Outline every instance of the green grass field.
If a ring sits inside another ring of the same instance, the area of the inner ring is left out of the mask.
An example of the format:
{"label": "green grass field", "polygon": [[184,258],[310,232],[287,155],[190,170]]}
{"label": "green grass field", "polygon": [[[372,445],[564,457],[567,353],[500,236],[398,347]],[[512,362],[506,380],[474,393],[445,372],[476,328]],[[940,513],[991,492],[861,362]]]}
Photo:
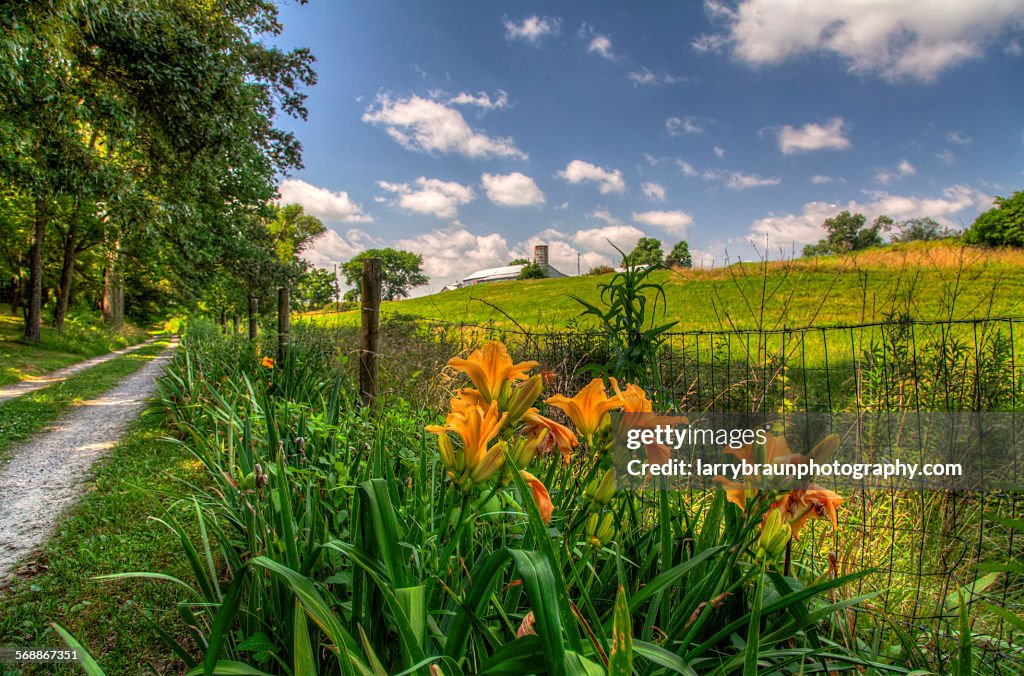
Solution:
{"label": "green grass field", "polygon": [[[695,331],[820,326],[878,321],[895,310],[919,319],[942,319],[1024,315],[1024,252],[983,250],[945,241],[887,246],[849,256],[767,263],[746,263],[710,270],[677,270],[654,273],[653,280],[663,284],[666,295],[666,318],[679,321],[674,331]],[[532,331],[564,329],[579,320],[580,308],[572,296],[597,302],[600,283],[610,281],[610,275],[558,279],[500,282],[383,304],[384,315],[402,314],[453,323],[490,324],[511,329],[517,324]],[[353,325],[359,322],[359,312],[306,315],[315,322],[327,325]]]}
{"label": "green grass field", "polygon": [[140,328],[128,326],[123,334],[108,331],[96,322],[79,321],[74,318],[68,320],[64,335],[47,326],[42,327],[42,339],[38,345],[21,341],[24,328],[23,318],[0,311],[0,385],[17,382],[140,342],[148,336],[147,332]]}

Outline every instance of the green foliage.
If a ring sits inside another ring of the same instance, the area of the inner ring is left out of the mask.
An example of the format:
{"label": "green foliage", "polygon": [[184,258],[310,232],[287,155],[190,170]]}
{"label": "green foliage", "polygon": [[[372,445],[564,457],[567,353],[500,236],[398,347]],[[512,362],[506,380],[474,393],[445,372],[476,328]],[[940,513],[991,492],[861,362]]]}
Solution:
{"label": "green foliage", "polygon": [[852,214],[848,211],[844,211],[839,214],[824,221],[822,225],[828,235],[816,244],[804,246],[803,256],[829,255],[849,252],[882,245],[881,232],[890,229],[893,222],[891,218],[883,215],[876,218],[870,227],[866,225],[866,217],[861,213]]}
{"label": "green foliage", "polygon": [[666,311],[666,299],[664,287],[651,279],[651,274],[662,267],[660,246],[658,260],[652,263],[638,263],[630,256],[623,255],[623,272],[616,273],[611,280],[598,285],[600,306],[574,296],[574,300],[584,307],[582,315],[596,317],[612,346],[612,360],[600,367],[609,374],[633,382],[654,385],[660,385],[657,363],[658,350],[665,339],[665,335],[677,322],[657,323],[659,301],[663,317]]}
{"label": "green foliage", "polygon": [[664,258],[664,254],[661,241],[656,238],[646,237],[642,237],[638,241],[634,249],[628,254],[627,258],[629,263],[635,266],[649,265],[654,266],[660,266]]}
{"label": "green foliage", "polygon": [[930,241],[952,237],[956,235],[955,231],[942,225],[930,217],[921,217],[904,220],[893,226],[896,234],[892,237],[894,242]]}
{"label": "green foliage", "polygon": [[518,280],[543,279],[547,277],[547,270],[543,267],[535,262],[531,262],[523,265],[517,277]]}
{"label": "green foliage", "polygon": [[527,258],[515,258],[508,263],[509,266],[518,265],[526,265],[531,263],[531,260]]}
{"label": "green foliage", "polygon": [[587,275],[592,276],[598,276],[613,273],[616,271],[613,267],[606,265],[599,265],[591,268],[587,273]]}
{"label": "green foliage", "polygon": [[687,241],[683,240],[675,245],[670,253],[666,256],[665,265],[669,267],[693,268],[693,261]]}
{"label": "green foliage", "polygon": [[425,284],[430,280],[422,271],[423,260],[421,255],[411,252],[390,248],[365,250],[340,267],[347,284],[358,291],[360,284],[363,260],[370,258],[379,258],[382,262],[382,295],[385,300],[394,300],[407,297],[412,288]]}
{"label": "green foliage", "polygon": [[969,243],[994,246],[1024,247],[1024,191],[1016,191],[1009,197],[996,197],[995,206],[979,215],[971,227],[965,234],[965,240]]}
{"label": "green foliage", "polygon": [[323,307],[335,299],[338,292],[337,281],[333,272],[325,269],[309,266],[299,277],[293,297],[293,305],[299,309],[307,311]]}
{"label": "green foliage", "polygon": [[460,494],[446,485],[442,464],[424,445],[422,425],[434,417],[393,398],[375,419],[359,409],[355,385],[331,366],[333,352],[314,334],[300,337],[285,361],[271,369],[260,366],[255,348],[202,322],[191,324],[184,345],[160,386],[160,403],[206,475],[179,511],[162,519],[178,550],[175,575],[150,570],[106,576],[105,585],[148,581],[178,590],[177,621],[154,632],[188,669],[232,673],[255,669],[265,673],[427,673],[430,664],[447,674],[492,673],[577,674],[736,671],[748,660],[743,637],[756,636],[756,663],[764,671],[802,665],[842,670],[866,662],[832,642],[826,654],[819,648],[834,615],[866,598],[829,595],[852,586],[856,578],[784,577],[770,570],[761,583],[751,547],[768,502],[753,505],[747,515],[716,497],[637,491],[617,491],[606,509],[614,525],[614,541],[598,547],[586,540],[584,528],[594,504],[579,493],[580,477],[592,476],[602,461],[589,449],[580,451],[576,470],[551,455],[539,466],[557,509],[550,525],[546,525],[521,475],[512,470],[512,483],[481,495]]}

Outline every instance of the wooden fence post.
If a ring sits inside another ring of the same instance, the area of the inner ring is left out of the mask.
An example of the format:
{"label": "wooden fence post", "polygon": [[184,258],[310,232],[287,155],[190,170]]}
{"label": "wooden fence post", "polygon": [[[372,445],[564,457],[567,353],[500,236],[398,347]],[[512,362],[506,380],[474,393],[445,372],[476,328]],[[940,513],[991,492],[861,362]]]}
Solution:
{"label": "wooden fence post", "polygon": [[286,286],[278,288],[278,362],[283,365],[289,340],[290,326],[290,309],[289,288]]}
{"label": "wooden fence post", "polygon": [[380,258],[368,258],[363,261],[361,281],[361,346],[359,357],[359,379],[362,401],[365,406],[375,406],[378,394],[378,361],[380,304],[381,298],[381,277],[382,263]]}

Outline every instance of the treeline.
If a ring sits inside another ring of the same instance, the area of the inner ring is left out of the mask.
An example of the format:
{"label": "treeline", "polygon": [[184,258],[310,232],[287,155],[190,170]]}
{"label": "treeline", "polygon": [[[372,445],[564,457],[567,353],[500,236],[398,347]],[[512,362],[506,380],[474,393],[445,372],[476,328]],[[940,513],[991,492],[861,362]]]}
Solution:
{"label": "treeline", "polygon": [[898,242],[927,241],[960,237],[970,245],[1024,247],[1024,191],[1017,191],[1008,198],[996,197],[992,208],[979,215],[971,226],[963,232],[946,227],[929,217],[912,218],[897,222],[887,215],[879,215],[869,225],[864,214],[845,211],[825,220],[821,225],[827,236],[814,244],[805,245],[802,254],[806,257],[838,254],[881,246],[887,242]]}
{"label": "treeline", "polygon": [[25,339],[38,342],[44,320],[62,330],[70,307],[97,308],[115,329],[129,316],[146,320],[177,304],[202,305],[214,313],[256,306],[279,284],[298,285],[306,269],[296,256],[324,227],[296,206],[279,207],[273,202],[279,177],[301,167],[301,147],[294,135],[274,125],[278,115],[306,118],[304,87],[316,83],[312,54],[303,48],[285,52],[264,42],[281,31],[276,5],[268,0],[227,0],[210,4],[167,0],[25,0],[0,4],[0,288],[15,311],[26,315]]}

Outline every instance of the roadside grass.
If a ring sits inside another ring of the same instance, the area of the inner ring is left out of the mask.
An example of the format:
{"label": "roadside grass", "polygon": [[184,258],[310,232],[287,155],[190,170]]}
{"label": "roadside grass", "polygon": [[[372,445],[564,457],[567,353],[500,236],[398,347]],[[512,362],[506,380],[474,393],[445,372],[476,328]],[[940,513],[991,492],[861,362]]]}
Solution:
{"label": "roadside grass", "polygon": [[17,382],[39,375],[140,342],[148,337],[148,331],[137,327],[127,326],[123,334],[107,330],[98,320],[89,315],[70,317],[67,321],[64,334],[57,333],[51,326],[42,326],[42,338],[39,344],[22,343],[23,323],[22,317],[5,312],[0,313],[0,385]]}
{"label": "roadside grass", "polygon": [[79,402],[99,396],[163,351],[167,345],[167,341],[158,341],[132,353],[124,355],[85,370],[63,381],[7,401],[0,405],[0,463],[4,462],[11,445],[29,437],[56,421],[62,413]]}
{"label": "roadside grass", "polygon": [[[179,445],[161,437],[167,432],[159,415],[144,415],[126,436],[96,468],[96,475],[88,491],[62,522],[37,559],[6,589],[0,589],[0,646],[15,647],[43,646],[63,648],[63,640],[51,630],[51,621],[61,625],[82,641],[111,674],[146,673],[177,673],[183,670],[153,632],[150,620],[172,632],[182,625],[171,618],[181,591],[176,585],[141,579],[95,582],[95,576],[133,570],[161,571],[189,580],[188,565],[179,554],[180,544],[172,531],[151,517],[162,517],[181,492],[191,492],[187,486],[202,476],[192,456]],[[26,666],[23,673],[78,673],[78,667]],[[185,636],[175,635],[179,641],[186,642]]]}
{"label": "roadside grass", "polygon": [[[664,286],[667,304],[665,321],[678,320],[673,331],[699,331],[850,324],[878,321],[895,310],[904,311],[916,319],[944,319],[986,316],[1017,316],[1024,313],[1024,252],[965,247],[956,242],[944,241],[893,245],[849,255],[763,263],[739,263],[722,268],[661,271],[650,277]],[[597,303],[600,283],[611,281],[609,275],[492,283],[383,304],[382,312],[460,323],[514,328],[518,325],[532,331],[563,330],[579,322],[581,307],[572,296]],[[304,317],[325,326],[357,326],[359,311],[340,313],[310,313]]]}

